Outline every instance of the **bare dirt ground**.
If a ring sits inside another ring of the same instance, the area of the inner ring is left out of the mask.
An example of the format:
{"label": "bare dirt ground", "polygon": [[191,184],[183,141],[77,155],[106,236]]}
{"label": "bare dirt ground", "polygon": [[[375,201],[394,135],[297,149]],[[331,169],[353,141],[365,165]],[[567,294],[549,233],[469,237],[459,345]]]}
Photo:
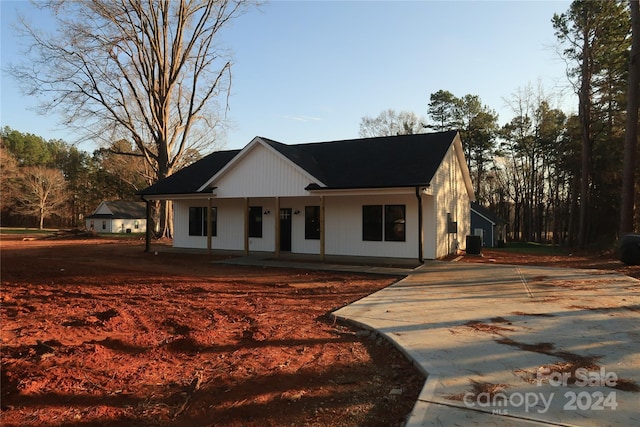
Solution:
{"label": "bare dirt ground", "polygon": [[3,426],[105,425],[136,426],[172,425],[177,426],[387,426],[400,425],[413,406],[424,379],[405,357],[383,340],[334,321],[328,313],[395,282],[398,278],[211,264],[211,257],[205,254],[145,253],[140,240],[80,239],[39,239],[23,242],[23,236],[1,236],[1,422]]}

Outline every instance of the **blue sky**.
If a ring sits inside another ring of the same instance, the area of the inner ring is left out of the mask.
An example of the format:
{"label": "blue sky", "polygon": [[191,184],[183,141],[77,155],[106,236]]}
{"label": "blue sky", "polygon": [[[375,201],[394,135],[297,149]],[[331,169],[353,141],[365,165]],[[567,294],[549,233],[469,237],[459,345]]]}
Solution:
{"label": "blue sky", "polygon": [[[288,143],[294,143],[357,138],[361,116],[376,116],[385,109],[406,110],[425,117],[430,94],[441,89],[450,91],[457,96],[478,94],[484,103],[498,112],[501,125],[513,116],[504,101],[519,88],[540,82],[548,93],[563,92],[562,106],[568,113],[577,110],[565,74],[565,65],[557,55],[551,19],[553,14],[567,11],[570,1],[274,1],[241,16],[224,31],[222,44],[233,52],[233,84],[228,115],[230,125],[224,149],[241,148],[257,135]],[[0,124],[47,138],[59,138],[72,142],[76,137],[56,124],[56,117],[43,117],[32,111],[37,101],[21,95],[15,82],[4,70],[8,63],[19,61],[19,43],[12,27],[18,10],[40,25],[49,26],[47,20],[34,13],[29,3],[1,0],[1,56],[2,66]],[[85,142],[80,147],[87,150],[95,148]]]}

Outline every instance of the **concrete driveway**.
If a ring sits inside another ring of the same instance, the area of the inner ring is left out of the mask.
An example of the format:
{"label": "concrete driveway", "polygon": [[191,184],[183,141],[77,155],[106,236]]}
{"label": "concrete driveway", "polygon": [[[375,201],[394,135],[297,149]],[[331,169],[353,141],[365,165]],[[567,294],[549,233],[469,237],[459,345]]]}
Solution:
{"label": "concrete driveway", "polygon": [[428,262],[399,282],[335,312],[336,316],[375,330],[392,341],[424,371],[427,379],[408,422],[409,426],[520,426],[525,425],[640,426],[640,281],[624,276],[603,271],[444,262]]}

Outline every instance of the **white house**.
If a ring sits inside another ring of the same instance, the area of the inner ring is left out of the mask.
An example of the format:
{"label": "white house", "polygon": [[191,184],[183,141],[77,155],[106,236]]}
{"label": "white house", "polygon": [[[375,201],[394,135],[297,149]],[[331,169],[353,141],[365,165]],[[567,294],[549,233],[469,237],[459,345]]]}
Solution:
{"label": "white house", "polygon": [[215,152],[141,192],[146,201],[165,199],[174,202],[174,247],[251,252],[291,253],[329,255],[435,259],[464,248],[465,236],[471,233],[469,203],[475,198],[459,135],[456,131],[288,145],[257,136],[241,150]]}
{"label": "white house", "polygon": [[85,217],[85,226],[87,230],[94,231],[100,233],[145,233],[147,221],[146,216],[146,207],[144,202],[118,201],[102,201],[93,214]]}

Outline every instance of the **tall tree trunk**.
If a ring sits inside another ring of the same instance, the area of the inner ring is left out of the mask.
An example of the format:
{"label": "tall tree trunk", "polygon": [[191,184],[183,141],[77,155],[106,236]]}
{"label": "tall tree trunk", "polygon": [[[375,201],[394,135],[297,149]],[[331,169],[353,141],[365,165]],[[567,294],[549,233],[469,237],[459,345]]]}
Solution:
{"label": "tall tree trunk", "polygon": [[581,130],[582,150],[581,157],[580,205],[579,210],[578,233],[577,243],[580,248],[585,247],[587,240],[587,217],[589,205],[591,171],[592,159],[591,126],[591,82],[592,78],[591,55],[591,48],[589,38],[588,31],[584,31],[582,51],[581,78],[581,83],[578,96],[579,98],[579,115]]}
{"label": "tall tree trunk", "polygon": [[638,138],[638,113],[640,97],[640,0],[629,0],[632,24],[632,46],[629,59],[629,68],[627,102],[627,112],[625,134],[621,207],[620,237],[633,231],[634,220],[636,157]]}

